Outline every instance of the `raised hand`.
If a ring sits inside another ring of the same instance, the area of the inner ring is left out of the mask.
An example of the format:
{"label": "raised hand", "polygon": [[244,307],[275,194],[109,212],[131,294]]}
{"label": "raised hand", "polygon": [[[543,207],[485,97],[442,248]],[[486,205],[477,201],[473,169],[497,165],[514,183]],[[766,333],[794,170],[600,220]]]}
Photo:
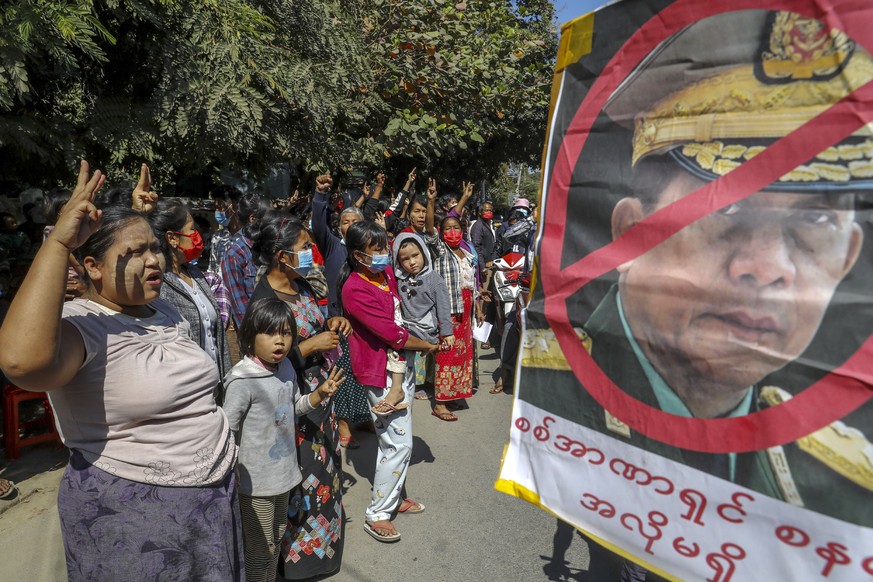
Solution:
{"label": "raised hand", "polygon": [[374,216],[373,221],[387,231],[387,228],[385,218],[385,214],[382,212],[375,212]]}
{"label": "raised hand", "polygon": [[316,177],[316,191],[321,193],[330,191],[332,187],[333,183],[332,177],[328,174],[323,174]]}
{"label": "raised hand", "polygon": [[417,178],[417,168],[413,168],[409,173],[407,181],[405,185],[404,190],[408,192],[411,188]]}
{"label": "raised hand", "polygon": [[157,193],[151,190],[152,184],[149,167],[144,162],[141,167],[139,180],[134,189],[132,195],[132,208],[138,212],[147,213],[153,210],[159,197]]}
{"label": "raised hand", "polygon": [[385,180],[385,175],[383,172],[379,172],[376,177],[375,182],[376,180],[376,186],[377,188],[381,188],[384,184]]}
{"label": "raised hand", "polygon": [[428,201],[432,201],[436,200],[437,196],[437,188],[435,179],[431,177],[428,180],[427,197]]}
{"label": "raised hand", "polygon": [[471,180],[471,182],[462,182],[462,197],[466,199],[472,196],[473,192],[474,184]]}
{"label": "raised hand", "polygon": [[105,181],[105,177],[99,169],[91,175],[88,161],[82,160],[76,185],[68,203],[64,206],[58,217],[55,227],[48,238],[54,240],[65,246],[71,252],[83,244],[99,227],[102,222],[102,211],[98,210],[94,204],[95,196]]}

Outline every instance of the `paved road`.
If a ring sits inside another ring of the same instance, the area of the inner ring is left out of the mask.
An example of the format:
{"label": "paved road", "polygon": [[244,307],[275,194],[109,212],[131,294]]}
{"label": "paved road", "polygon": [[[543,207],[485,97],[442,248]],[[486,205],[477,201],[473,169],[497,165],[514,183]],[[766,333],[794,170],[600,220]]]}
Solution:
{"label": "paved road", "polygon": [[[589,571],[588,545],[571,530],[564,530],[556,537],[570,541],[562,569],[553,564],[557,520],[542,510],[493,489],[507,437],[513,397],[507,394],[489,395],[490,375],[497,361],[492,351],[480,359],[482,389],[469,402],[469,409],[458,412],[459,422],[447,423],[430,416],[429,402],[416,401],[413,412],[415,438],[412,463],[407,482],[409,495],[424,503],[427,509],[421,515],[399,516],[395,524],[403,539],[397,544],[382,544],[370,538],[362,528],[364,510],[368,502],[375,457],[375,435],[359,432],[360,449],[346,452],[344,467],[349,488],[345,498],[347,516],[345,552],[341,572],[323,580],[334,582],[393,582],[585,580],[595,582],[616,580],[613,567]],[[66,580],[55,501],[59,470],[41,473],[22,484],[22,501],[5,508],[0,504],[0,580],[15,582],[50,582]],[[605,565],[604,560],[595,559],[595,566]]]}

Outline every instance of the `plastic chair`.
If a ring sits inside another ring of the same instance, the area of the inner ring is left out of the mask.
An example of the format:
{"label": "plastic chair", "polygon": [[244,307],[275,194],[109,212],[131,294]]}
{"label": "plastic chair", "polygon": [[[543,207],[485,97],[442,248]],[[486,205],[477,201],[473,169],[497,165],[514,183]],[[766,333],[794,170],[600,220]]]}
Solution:
{"label": "plastic chair", "polygon": [[[54,440],[60,445],[62,444],[55,426],[54,415],[48,399],[46,393],[26,391],[10,384],[3,388],[4,447],[7,459],[13,460],[19,458],[21,447]],[[28,421],[20,421],[20,403],[33,400],[42,400],[45,410],[44,417]],[[38,427],[48,427],[48,432],[27,437],[21,437],[21,432]]]}

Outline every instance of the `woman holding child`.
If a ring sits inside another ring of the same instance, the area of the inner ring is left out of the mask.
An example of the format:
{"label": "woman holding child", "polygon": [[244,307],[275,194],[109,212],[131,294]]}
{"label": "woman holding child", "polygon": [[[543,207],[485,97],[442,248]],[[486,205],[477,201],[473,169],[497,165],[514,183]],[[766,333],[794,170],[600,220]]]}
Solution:
{"label": "woman holding child", "polygon": [[[352,225],[346,233],[347,261],[339,280],[341,305],[354,330],[349,340],[353,371],[358,381],[367,386],[369,402],[375,407],[387,399],[391,383],[387,369],[389,350],[420,351],[434,351],[439,345],[415,337],[401,325],[399,288],[390,263],[385,229],[372,222],[364,221]],[[403,513],[418,513],[424,510],[423,504],[403,498],[402,492],[412,452],[411,404],[413,399],[414,383],[412,358],[407,356],[401,403],[407,406],[385,415],[373,414],[379,448],[374,476],[372,497],[366,512],[365,530],[375,539],[382,542],[395,542],[401,538],[390,519],[395,510]]]}

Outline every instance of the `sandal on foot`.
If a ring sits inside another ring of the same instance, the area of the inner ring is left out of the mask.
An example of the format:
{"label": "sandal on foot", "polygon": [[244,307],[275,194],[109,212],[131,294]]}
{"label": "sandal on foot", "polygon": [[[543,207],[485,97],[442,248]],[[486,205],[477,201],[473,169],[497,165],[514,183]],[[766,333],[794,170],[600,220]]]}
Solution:
{"label": "sandal on foot", "polygon": [[408,408],[408,404],[404,402],[401,402],[396,405],[393,405],[385,400],[382,400],[375,405],[370,409],[373,414],[382,417],[386,417],[394,413]]}
{"label": "sandal on foot", "polygon": [[399,541],[401,538],[400,534],[393,528],[393,524],[391,527],[380,525],[375,525],[381,522],[376,522],[372,523],[365,521],[364,526],[365,531],[372,537],[378,541],[385,543],[391,543]]}
{"label": "sandal on foot", "polygon": [[425,511],[425,506],[421,503],[408,498],[405,498],[402,502],[398,508],[398,513],[415,514],[421,513]]}
{"label": "sandal on foot", "polygon": [[14,482],[6,479],[0,479],[0,499],[5,499],[13,495],[16,490]]}
{"label": "sandal on foot", "polygon": [[354,439],[352,435],[347,436],[339,436],[339,443],[342,448],[349,449],[358,449],[360,446],[358,442]]}
{"label": "sandal on foot", "polygon": [[435,411],[432,411],[432,415],[444,421],[449,422],[457,421],[458,417],[451,412],[439,413]]}
{"label": "sandal on foot", "polygon": [[418,400],[428,400],[429,398],[426,391],[424,390],[417,390],[414,395],[414,398]]}
{"label": "sandal on foot", "polygon": [[498,394],[503,392],[503,388],[502,384],[495,384],[489,391],[490,394]]}

